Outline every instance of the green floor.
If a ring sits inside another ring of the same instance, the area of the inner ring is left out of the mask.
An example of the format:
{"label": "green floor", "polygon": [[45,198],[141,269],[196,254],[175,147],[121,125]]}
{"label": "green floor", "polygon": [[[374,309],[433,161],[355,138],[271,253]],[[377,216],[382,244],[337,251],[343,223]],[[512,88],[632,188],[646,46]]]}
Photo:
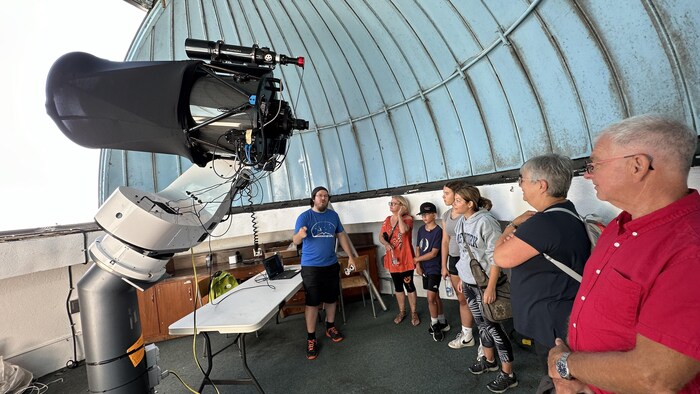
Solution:
{"label": "green floor", "polygon": [[[435,342],[427,332],[429,319],[425,298],[419,298],[419,313],[423,321],[418,327],[412,327],[408,318],[398,326],[392,322],[397,310],[395,299],[390,296],[383,296],[389,310],[385,312],[378,308],[377,319],[373,318],[370,305],[363,307],[361,300],[348,305],[347,324],[342,324],[342,317],[338,315],[339,328],[347,339],[336,344],[321,335],[322,329],[319,323],[320,356],[311,362],[305,358],[305,333],[303,315],[290,316],[276,324],[274,319],[255,335],[247,335],[246,342],[249,366],[266,393],[291,393],[314,392],[341,393],[405,393],[432,392],[489,393],[485,385],[494,378],[496,372],[476,376],[469,373],[467,367],[475,360],[477,348],[452,349],[446,344],[457,334],[458,318],[458,305],[456,301],[445,301],[446,316],[453,327],[444,342]],[[175,372],[196,391],[203,376],[194,362],[192,336],[158,343],[161,369]],[[38,379],[44,383],[50,383],[48,393],[86,393],[88,388],[85,366],[69,370],[61,370]],[[515,356],[514,368],[520,384],[508,393],[534,393],[540,378],[533,353],[514,346]],[[233,346],[219,354],[214,360],[213,379],[222,379],[243,377],[238,348]],[[175,376],[169,375],[156,388],[159,393],[189,393]],[[253,386],[218,386],[218,393],[257,393]],[[234,339],[213,333],[212,341],[215,351]],[[198,359],[204,365],[202,338],[196,341]],[[217,393],[213,387],[208,386],[203,393]]]}

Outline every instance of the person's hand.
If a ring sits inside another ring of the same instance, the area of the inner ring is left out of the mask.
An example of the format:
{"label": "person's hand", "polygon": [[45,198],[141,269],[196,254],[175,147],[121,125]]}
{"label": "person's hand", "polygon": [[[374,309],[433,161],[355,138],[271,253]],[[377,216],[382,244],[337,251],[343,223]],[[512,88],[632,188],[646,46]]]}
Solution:
{"label": "person's hand", "polygon": [[562,378],[556,368],[556,361],[560,358],[562,354],[566,352],[570,352],[570,349],[561,338],[556,338],[554,347],[550,349],[548,357],[548,374],[551,378],[556,379]]}
{"label": "person's hand", "polygon": [[306,226],[302,226],[299,230],[297,234],[302,239],[306,238],[307,234],[307,228]]}
{"label": "person's hand", "polygon": [[534,211],[528,210],[523,213],[514,219],[513,218],[512,222],[515,226],[519,226],[521,225],[536,213],[536,211]]}
{"label": "person's hand", "polygon": [[576,394],[580,393],[589,394],[594,394],[594,392],[584,383],[576,379],[568,380],[563,379],[559,378],[558,379],[552,378],[557,394]]}
{"label": "person's hand", "polygon": [[496,292],[495,287],[487,286],[487,287],[484,292],[483,299],[484,300],[482,300],[484,304],[489,304],[495,301],[496,299]]}
{"label": "person's hand", "polygon": [[443,267],[441,270],[441,275],[442,279],[448,279],[449,277],[449,273],[447,269],[448,268]]}
{"label": "person's hand", "polygon": [[505,236],[502,241],[504,243],[514,238],[515,238],[515,232],[517,232],[517,228],[516,230],[514,230],[510,233]]}
{"label": "person's hand", "polygon": [[402,205],[401,205],[397,212],[397,217],[400,219],[406,212],[406,207],[405,207]]}
{"label": "person's hand", "polygon": [[415,272],[420,276],[424,276],[424,274],[421,266],[420,263],[416,263],[416,265]]}
{"label": "person's hand", "polygon": [[385,243],[387,244],[384,244],[386,251],[386,253],[390,253],[392,251],[393,247],[390,243]]}
{"label": "person's hand", "polygon": [[555,347],[549,350],[548,361],[548,375],[551,377],[556,389],[556,394],[570,394],[581,393],[592,394],[593,392],[585,383],[579,380],[575,379],[568,380],[562,379],[556,368],[556,362],[564,352],[570,352],[570,349],[561,338],[555,338]]}
{"label": "person's hand", "polygon": [[463,282],[464,281],[460,280],[459,285],[457,289],[457,290],[459,293],[463,293]]}

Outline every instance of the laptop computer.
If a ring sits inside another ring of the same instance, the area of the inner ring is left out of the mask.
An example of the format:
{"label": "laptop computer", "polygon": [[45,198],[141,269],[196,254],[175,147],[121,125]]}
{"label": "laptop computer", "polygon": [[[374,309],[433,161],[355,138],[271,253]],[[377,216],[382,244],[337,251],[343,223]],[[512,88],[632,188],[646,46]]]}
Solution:
{"label": "laptop computer", "polygon": [[288,279],[293,277],[301,271],[298,269],[293,269],[285,270],[281,257],[277,253],[268,257],[263,260],[263,264],[267,274],[269,280],[273,280]]}

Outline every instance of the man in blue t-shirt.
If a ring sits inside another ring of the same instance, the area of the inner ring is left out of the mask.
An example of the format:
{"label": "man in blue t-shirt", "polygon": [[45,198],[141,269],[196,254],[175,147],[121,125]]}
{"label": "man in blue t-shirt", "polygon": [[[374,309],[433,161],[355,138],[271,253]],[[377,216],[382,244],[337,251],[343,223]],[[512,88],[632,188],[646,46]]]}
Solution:
{"label": "man in blue t-shirt", "polygon": [[417,214],[422,217],[424,225],[420,227],[417,234],[416,251],[415,250],[416,274],[423,276],[423,287],[427,293],[428,308],[431,316],[431,323],[428,330],[435,341],[442,341],[444,337],[443,333],[449,331],[450,327],[445,318],[443,311],[443,307],[439,293],[439,289],[442,277],[441,272],[441,260],[440,249],[442,241],[443,230],[435,221],[437,213],[436,206],[428,201],[420,205],[420,212]]}
{"label": "man in blue t-shirt", "polygon": [[296,220],[293,242],[297,245],[302,244],[301,257],[301,273],[305,290],[305,317],[307,332],[307,358],[313,360],[318,356],[319,350],[315,334],[318,310],[321,303],[325,303],[326,319],[326,335],[334,342],[341,342],[344,338],[334,325],[334,321],[338,296],[340,291],[339,282],[340,267],[336,254],[336,236],[349,260],[348,267],[354,267],[354,260],[349,239],[341,223],[337,213],[328,209],[330,198],[327,188],[318,186],[312,191],[310,203],[311,209],[304,211]]}

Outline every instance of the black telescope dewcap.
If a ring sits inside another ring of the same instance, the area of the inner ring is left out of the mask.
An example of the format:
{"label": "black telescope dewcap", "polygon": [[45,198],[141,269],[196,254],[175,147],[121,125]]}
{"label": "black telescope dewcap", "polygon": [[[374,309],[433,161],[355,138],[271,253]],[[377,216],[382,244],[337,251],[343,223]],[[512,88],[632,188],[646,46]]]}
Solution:
{"label": "black telescope dewcap", "polygon": [[75,52],[64,55],[56,61],[49,72],[46,90],[47,100],[46,104],[47,112],[67,137],[77,144],[89,148],[108,148],[174,154],[185,157],[196,163],[206,159],[204,154],[194,149],[183,131],[188,128],[187,114],[189,87],[193,84],[195,70],[202,61],[154,62],[111,62],[86,53]]}

